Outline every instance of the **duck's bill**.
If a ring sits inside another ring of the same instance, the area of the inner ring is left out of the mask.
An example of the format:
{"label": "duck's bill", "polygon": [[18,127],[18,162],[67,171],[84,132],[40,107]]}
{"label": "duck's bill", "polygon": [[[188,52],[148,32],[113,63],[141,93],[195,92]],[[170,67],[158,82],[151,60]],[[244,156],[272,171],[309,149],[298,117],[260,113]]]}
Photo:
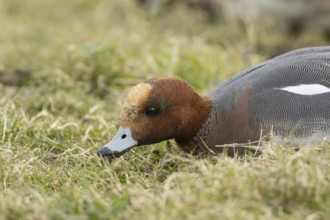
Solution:
{"label": "duck's bill", "polygon": [[119,157],[133,147],[137,145],[137,141],[133,139],[130,128],[120,128],[117,133],[109,143],[99,149],[97,153],[100,156],[107,157],[105,158],[111,159],[114,157]]}

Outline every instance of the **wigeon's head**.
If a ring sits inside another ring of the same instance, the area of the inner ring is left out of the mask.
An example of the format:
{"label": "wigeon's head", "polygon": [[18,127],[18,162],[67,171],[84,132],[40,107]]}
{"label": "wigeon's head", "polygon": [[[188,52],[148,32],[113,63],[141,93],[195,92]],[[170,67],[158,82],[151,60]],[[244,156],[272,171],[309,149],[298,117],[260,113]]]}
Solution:
{"label": "wigeon's head", "polygon": [[143,83],[137,85],[130,89],[126,96],[123,104],[121,124],[118,132],[108,144],[99,149],[98,154],[109,158],[123,154],[134,146],[138,146],[156,143],[170,139],[175,139],[180,145],[189,142],[195,135],[209,115],[211,110],[212,103],[208,98],[199,96],[187,82],[176,78],[156,78],[148,80]]}

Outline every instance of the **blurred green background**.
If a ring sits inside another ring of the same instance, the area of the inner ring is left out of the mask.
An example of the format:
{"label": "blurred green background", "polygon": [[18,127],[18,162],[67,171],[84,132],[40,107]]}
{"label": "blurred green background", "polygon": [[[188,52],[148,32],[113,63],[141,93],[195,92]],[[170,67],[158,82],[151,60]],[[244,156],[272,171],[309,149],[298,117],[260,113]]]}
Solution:
{"label": "blurred green background", "polygon": [[231,75],[265,59],[296,48],[328,44],[327,27],[303,28],[304,21],[279,20],[280,14],[271,25],[262,21],[271,16],[266,11],[257,18],[247,12],[248,8],[243,12],[237,7],[237,13],[244,13],[232,19],[224,12],[228,11],[228,1],[213,0],[187,0],[183,1],[157,0],[141,0],[131,1],[125,0],[99,1],[74,0],[66,1],[38,0],[26,1],[12,0],[10,1],[1,1],[0,22],[1,27],[0,40],[0,60],[1,82],[5,84],[23,86],[37,86],[41,89],[81,89],[81,95],[91,95],[103,98],[110,95],[111,91],[119,86],[125,86],[137,83],[149,77],[175,75],[187,80],[200,90],[211,88]]}

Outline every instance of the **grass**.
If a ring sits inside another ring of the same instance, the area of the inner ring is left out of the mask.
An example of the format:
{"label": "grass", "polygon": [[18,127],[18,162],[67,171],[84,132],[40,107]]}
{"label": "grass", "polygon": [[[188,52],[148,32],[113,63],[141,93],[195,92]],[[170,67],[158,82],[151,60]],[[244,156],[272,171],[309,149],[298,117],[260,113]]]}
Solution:
{"label": "grass", "polygon": [[[184,154],[176,147],[170,152],[166,152],[166,142],[136,149],[110,163],[103,163],[95,154],[98,148],[110,140],[118,127],[122,94],[130,86],[151,77],[176,75],[190,82],[200,93],[205,94],[213,87],[237,72],[286,50],[305,46],[324,45],[328,43],[320,33],[305,33],[298,37],[291,37],[277,31],[252,25],[226,24],[216,25],[208,24],[202,14],[179,6],[159,16],[152,16],[129,0],[98,1],[76,0],[34,0],[26,2],[13,0],[0,2],[0,116],[0,219],[220,219],[330,219],[330,146],[327,142],[295,152],[287,146],[274,142],[264,142],[265,152],[260,156],[248,156],[241,158],[230,158],[223,155],[200,159]],[[166,162],[159,162],[166,155]]]}

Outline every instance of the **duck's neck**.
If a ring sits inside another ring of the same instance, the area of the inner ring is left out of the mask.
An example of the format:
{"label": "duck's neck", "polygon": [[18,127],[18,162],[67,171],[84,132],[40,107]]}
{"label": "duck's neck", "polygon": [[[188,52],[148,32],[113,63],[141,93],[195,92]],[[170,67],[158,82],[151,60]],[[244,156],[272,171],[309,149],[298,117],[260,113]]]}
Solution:
{"label": "duck's neck", "polygon": [[209,97],[205,97],[197,96],[199,97],[193,100],[193,107],[188,111],[184,113],[184,116],[182,126],[179,128],[177,137],[175,137],[175,140],[178,144],[185,152],[193,153],[197,150],[200,151],[196,148],[200,148],[200,144],[202,139],[206,138],[206,137],[210,130],[207,128],[211,126],[207,125],[212,112],[213,103]]}

